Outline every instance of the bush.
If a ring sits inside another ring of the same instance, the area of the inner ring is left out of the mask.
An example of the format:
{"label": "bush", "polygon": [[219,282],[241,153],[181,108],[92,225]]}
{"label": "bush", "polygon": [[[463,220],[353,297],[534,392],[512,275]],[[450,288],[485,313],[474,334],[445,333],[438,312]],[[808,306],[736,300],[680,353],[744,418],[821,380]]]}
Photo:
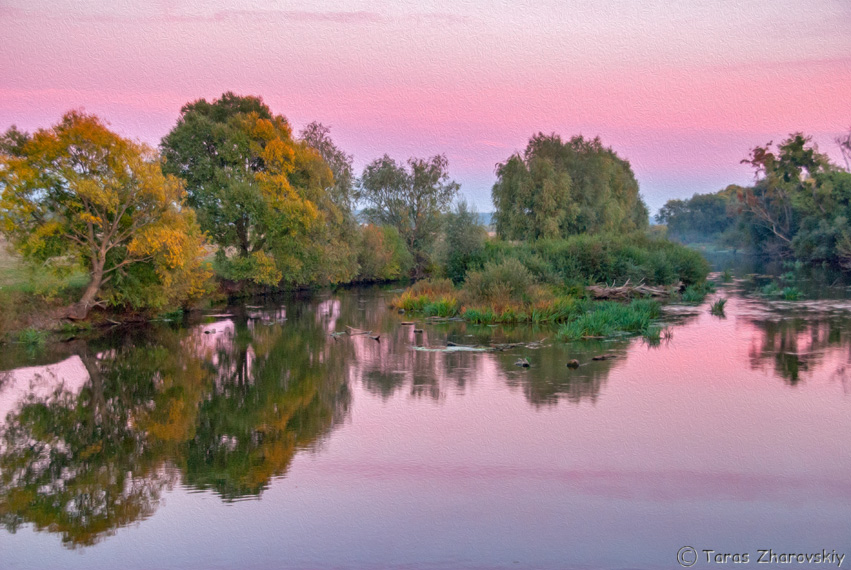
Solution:
{"label": "bush", "polygon": [[606,235],[575,235],[566,239],[550,240],[514,244],[500,241],[488,242],[482,252],[482,263],[498,263],[508,259],[517,259],[539,283],[558,285],[568,284],[623,283],[628,280],[634,283],[642,282],[653,285],[663,285],[674,284],[681,281],[685,286],[704,282],[709,270],[708,264],[700,253],[670,241],[651,238],[642,232],[622,236]]}
{"label": "bush", "polygon": [[724,310],[727,300],[728,299],[723,298],[719,298],[710,308],[710,313],[716,316],[724,316]]}
{"label": "bush", "polygon": [[[452,282],[448,279],[432,279],[430,280],[421,280],[416,283],[391,302],[391,306],[397,309],[401,309],[407,312],[425,312],[427,306],[433,305],[441,300],[445,303],[450,299],[454,300],[456,297],[456,292]],[[439,310],[436,306],[430,309],[435,311]],[[440,315],[443,316],[452,316],[450,315]]]}
{"label": "bush", "polygon": [[530,271],[517,259],[510,258],[498,263],[486,263],[482,271],[473,271],[468,273],[463,287],[467,300],[472,304],[488,304],[495,307],[504,308],[513,303],[525,303],[530,301],[535,280]]}

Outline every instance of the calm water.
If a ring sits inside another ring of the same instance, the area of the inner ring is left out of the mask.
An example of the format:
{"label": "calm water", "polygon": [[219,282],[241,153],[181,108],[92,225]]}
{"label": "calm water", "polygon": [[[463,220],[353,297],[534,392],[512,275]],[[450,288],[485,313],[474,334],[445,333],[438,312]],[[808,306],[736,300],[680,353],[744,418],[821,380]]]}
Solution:
{"label": "calm water", "polygon": [[[263,307],[230,307],[197,323],[114,332],[96,341],[73,340],[37,353],[8,351],[0,357],[0,433],[0,567],[13,569],[420,568],[677,568],[676,553],[684,545],[730,553],[751,552],[753,566],[757,550],[851,553],[851,301],[767,302],[744,295],[733,285],[719,293],[730,298],[724,319],[709,315],[706,306],[669,308],[674,337],[653,347],[639,339],[560,344],[548,329],[475,327],[460,323],[426,324],[420,336],[386,305],[393,292],[373,288],[278,300]],[[544,340],[540,343],[499,352],[417,350],[445,347],[447,341],[470,346]],[[349,325],[381,336],[331,336]],[[514,366],[518,357],[529,357],[530,369]],[[583,364],[575,371],[565,366],[574,357]],[[598,354],[617,354],[611,360],[591,361]]]}

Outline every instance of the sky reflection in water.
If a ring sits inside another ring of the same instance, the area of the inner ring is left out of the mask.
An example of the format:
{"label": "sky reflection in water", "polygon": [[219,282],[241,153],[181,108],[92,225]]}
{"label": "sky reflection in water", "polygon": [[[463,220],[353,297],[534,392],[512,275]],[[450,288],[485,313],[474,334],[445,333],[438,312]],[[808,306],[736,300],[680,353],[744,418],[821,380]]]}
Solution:
{"label": "sky reflection in water", "polygon": [[[724,319],[711,316],[705,308],[672,307],[673,340],[654,347],[638,339],[560,344],[549,329],[476,327],[458,323],[427,325],[421,338],[385,305],[391,293],[373,288],[281,301],[262,308],[232,307],[226,316],[182,328],[159,327],[116,334],[94,342],[71,341],[42,354],[1,356],[0,413],[11,413],[3,425],[0,473],[0,551],[8,568],[131,568],[280,568],[393,567],[464,568],[671,567],[680,546],[753,553],[760,548],[851,551],[850,522],[851,470],[848,367],[851,344],[851,306],[840,300],[804,303],[796,309],[732,293]],[[412,347],[547,339],[539,349],[518,348],[504,353],[419,352]],[[329,335],[347,325],[374,331],[381,339]],[[592,363],[591,356],[613,352],[619,358]],[[532,361],[529,370],[513,366],[519,355]],[[576,371],[564,366],[573,357],[584,364]]]}

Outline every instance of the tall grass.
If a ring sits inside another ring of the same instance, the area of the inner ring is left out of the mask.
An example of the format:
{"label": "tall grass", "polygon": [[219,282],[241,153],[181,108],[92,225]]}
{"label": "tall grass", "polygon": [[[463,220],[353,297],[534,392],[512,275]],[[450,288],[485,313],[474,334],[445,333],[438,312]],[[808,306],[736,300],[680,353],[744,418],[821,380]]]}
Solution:
{"label": "tall grass", "polygon": [[613,336],[619,334],[646,334],[650,332],[652,321],[661,315],[661,306],[657,301],[640,299],[624,304],[609,301],[593,303],[591,310],[571,320],[560,328],[557,335],[559,339],[566,341]]}
{"label": "tall grass", "polygon": [[724,316],[724,311],[727,299],[723,298],[720,298],[713,303],[710,308],[710,314],[717,316]]}

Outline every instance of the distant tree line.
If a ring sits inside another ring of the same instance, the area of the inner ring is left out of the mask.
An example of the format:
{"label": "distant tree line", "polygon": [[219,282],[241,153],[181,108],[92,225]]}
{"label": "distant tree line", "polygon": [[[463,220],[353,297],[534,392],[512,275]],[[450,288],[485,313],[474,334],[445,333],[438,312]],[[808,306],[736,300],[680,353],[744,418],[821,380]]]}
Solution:
{"label": "distant tree line", "polygon": [[689,200],[669,200],[659,213],[656,221],[666,225],[669,237],[685,242],[705,241],[754,251],[759,254],[796,259],[807,262],[823,262],[851,267],[851,174],[848,163],[851,152],[851,134],[837,139],[846,161],[844,166],[835,164],[824,154],[819,152],[811,138],[801,133],[794,133],[778,145],[769,144],[754,148],[743,162],[754,168],[755,182],[750,186],[732,185],[714,194],[696,194]]}

